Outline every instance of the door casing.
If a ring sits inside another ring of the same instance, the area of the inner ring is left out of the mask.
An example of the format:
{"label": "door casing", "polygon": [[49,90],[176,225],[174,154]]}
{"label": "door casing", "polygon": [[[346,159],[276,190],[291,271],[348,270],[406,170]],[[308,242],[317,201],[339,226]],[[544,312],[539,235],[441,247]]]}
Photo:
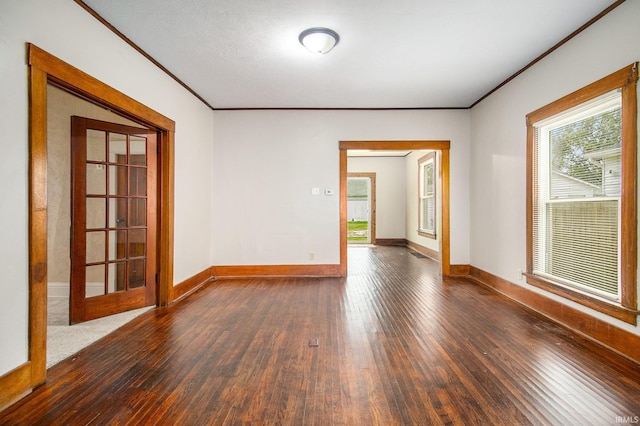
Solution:
{"label": "door casing", "polygon": [[347,277],[347,162],[347,151],[351,149],[358,150],[437,150],[441,152],[441,168],[440,172],[442,193],[441,209],[442,219],[442,234],[439,240],[440,248],[440,272],[445,276],[450,274],[451,267],[450,262],[450,200],[449,196],[450,178],[449,166],[450,156],[450,140],[406,140],[388,141],[372,140],[370,141],[339,141],[339,148],[340,209],[340,276]]}
{"label": "door casing", "polygon": [[12,393],[23,394],[46,380],[46,340],[47,274],[47,84],[53,84],[89,101],[108,108],[121,115],[158,131],[158,229],[157,248],[158,272],[157,305],[168,305],[172,300],[173,266],[174,154],[175,122],[61,60],[32,44],[28,44],[29,86],[29,287],[29,360],[15,370],[21,378]]}

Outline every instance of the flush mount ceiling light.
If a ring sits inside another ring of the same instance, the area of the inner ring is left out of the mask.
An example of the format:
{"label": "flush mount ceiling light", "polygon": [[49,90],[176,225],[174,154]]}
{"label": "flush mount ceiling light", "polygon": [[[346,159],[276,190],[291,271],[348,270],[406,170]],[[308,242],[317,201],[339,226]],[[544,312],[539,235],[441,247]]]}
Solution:
{"label": "flush mount ceiling light", "polygon": [[325,54],[332,50],[338,43],[340,39],[339,35],[331,29],[319,27],[310,28],[302,32],[299,36],[300,43],[311,52],[317,54]]}

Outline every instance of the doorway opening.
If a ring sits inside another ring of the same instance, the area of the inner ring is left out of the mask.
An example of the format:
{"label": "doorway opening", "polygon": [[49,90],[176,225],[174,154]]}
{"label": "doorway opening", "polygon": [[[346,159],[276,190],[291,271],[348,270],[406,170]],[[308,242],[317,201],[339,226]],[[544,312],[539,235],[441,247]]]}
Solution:
{"label": "doorway opening", "polygon": [[[142,268],[132,268],[138,271],[155,271],[156,197],[157,188],[148,188],[147,182],[156,183],[155,147],[148,149],[142,137],[131,137],[127,146],[126,131],[110,134],[96,130],[84,131],[74,137],[76,114],[94,118],[81,120],[130,129],[135,126],[135,131],[156,140],[156,132],[110,110],[81,98],[55,85],[47,84],[47,264],[47,369],[149,309],[144,306],[155,306],[155,275],[136,285],[151,293],[145,300],[133,300],[130,285],[113,285],[122,274],[121,284],[127,278],[125,265],[134,262]],[[112,213],[133,220],[133,224],[119,224],[114,228],[116,216],[106,220]],[[154,217],[140,217],[140,203],[154,205],[149,211]],[[85,235],[77,229],[83,224],[83,228],[95,228]],[[86,320],[95,320],[81,325],[69,326]],[[137,202],[122,204],[133,196]],[[81,159],[73,157],[78,152],[84,154]],[[78,277],[78,272],[84,272],[86,267],[85,277]],[[132,204],[132,211],[128,211],[128,204]],[[96,322],[98,317],[109,317]],[[139,164],[130,167],[130,162]]]}
{"label": "doorway opening", "polygon": [[347,213],[348,217],[347,222],[347,240],[349,244],[375,244],[376,238],[376,173],[348,173],[347,182]]}
{"label": "doorway opening", "polygon": [[157,211],[156,265],[152,284],[156,291],[155,304],[166,305],[172,300],[173,266],[173,169],[174,157],[173,137],[176,123],[169,119],[33,45],[28,43],[29,87],[29,126],[30,130],[29,197],[29,289],[29,360],[25,385],[32,388],[44,382],[46,377],[47,321],[47,303],[50,262],[48,258],[48,238],[50,198],[47,194],[48,177],[47,165],[50,159],[47,144],[49,133],[47,126],[48,104],[48,86],[53,85],[102,108],[113,112],[153,131],[157,138],[157,196],[159,201],[155,207]]}
{"label": "doorway opening", "polygon": [[[449,167],[450,141],[443,140],[433,141],[423,140],[425,141],[339,141],[340,198],[340,276],[347,276],[348,218],[348,150],[369,151],[439,151],[439,181],[441,188],[440,209],[440,234],[435,244],[437,244],[437,256],[439,260],[440,272],[444,275],[450,275],[450,221],[449,198]],[[413,236],[406,236],[406,230],[404,238],[389,242],[400,245],[406,245],[419,251],[426,249],[415,242]],[[418,208],[416,204],[416,219],[417,222]],[[414,182],[418,182],[417,174]],[[416,203],[418,195],[416,190]],[[408,216],[412,212],[407,212]],[[416,231],[418,226],[416,221]]]}

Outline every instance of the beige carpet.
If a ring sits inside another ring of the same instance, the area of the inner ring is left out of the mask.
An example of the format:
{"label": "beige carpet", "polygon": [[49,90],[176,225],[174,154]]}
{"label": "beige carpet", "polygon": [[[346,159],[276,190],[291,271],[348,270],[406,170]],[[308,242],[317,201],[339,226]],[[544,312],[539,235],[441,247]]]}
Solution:
{"label": "beige carpet", "polygon": [[154,308],[147,307],[69,326],[69,299],[62,297],[50,297],[48,301],[47,342],[47,369],[103,337],[140,315]]}

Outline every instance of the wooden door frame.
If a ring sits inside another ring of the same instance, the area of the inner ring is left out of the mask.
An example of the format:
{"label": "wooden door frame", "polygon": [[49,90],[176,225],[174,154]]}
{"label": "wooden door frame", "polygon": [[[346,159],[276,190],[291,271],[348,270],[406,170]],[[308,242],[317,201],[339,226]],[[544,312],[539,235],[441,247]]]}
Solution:
{"label": "wooden door frame", "polygon": [[347,178],[368,178],[370,182],[370,197],[368,201],[370,210],[369,221],[369,244],[375,244],[376,236],[376,173],[370,172],[347,172]]}
{"label": "wooden door frame", "polygon": [[28,393],[30,389],[44,382],[46,377],[47,245],[47,85],[51,83],[89,101],[109,108],[115,112],[158,131],[158,185],[157,268],[158,278],[156,299],[158,305],[167,305],[172,301],[174,229],[174,144],[175,122],[50,54],[32,44],[27,44],[27,57],[29,69],[29,288],[29,361],[18,368],[23,371],[15,386],[27,387],[21,390],[13,389],[14,393]]}
{"label": "wooden door frame", "polygon": [[421,140],[415,141],[400,140],[396,141],[339,141],[340,218],[340,273],[343,277],[347,276],[347,172],[347,150],[429,150],[436,150],[441,152],[441,169],[442,205],[441,209],[442,219],[442,232],[439,240],[440,248],[440,271],[442,275],[449,275],[451,270],[450,259],[450,174],[449,166],[450,158],[450,141],[444,140]]}

